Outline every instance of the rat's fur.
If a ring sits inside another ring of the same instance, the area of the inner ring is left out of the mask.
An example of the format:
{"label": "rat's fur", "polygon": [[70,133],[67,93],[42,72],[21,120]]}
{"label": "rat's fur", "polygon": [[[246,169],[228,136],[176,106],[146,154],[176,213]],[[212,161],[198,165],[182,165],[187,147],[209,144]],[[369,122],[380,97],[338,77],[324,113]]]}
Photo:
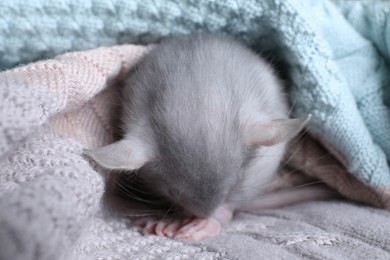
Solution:
{"label": "rat's fur", "polygon": [[123,90],[123,114],[122,119],[125,135],[122,141],[100,149],[86,152],[104,167],[111,169],[139,170],[137,174],[153,191],[168,199],[192,214],[201,217],[209,216],[221,203],[227,203],[234,208],[239,208],[240,202],[250,200],[259,196],[276,171],[284,154],[287,140],[301,130],[308,119],[289,120],[286,96],[283,93],[282,86],[270,65],[246,47],[230,39],[203,34],[196,34],[188,36],[173,37],[162,41],[129,75]]}

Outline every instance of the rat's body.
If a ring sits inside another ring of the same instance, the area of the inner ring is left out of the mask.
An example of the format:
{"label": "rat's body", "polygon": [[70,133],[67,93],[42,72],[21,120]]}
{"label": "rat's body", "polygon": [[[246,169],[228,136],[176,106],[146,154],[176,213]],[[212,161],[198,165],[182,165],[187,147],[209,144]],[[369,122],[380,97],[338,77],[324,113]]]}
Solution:
{"label": "rat's body", "polygon": [[[199,219],[184,227],[197,227],[195,231],[202,233],[194,238],[205,237],[204,230],[212,232],[217,230],[218,222],[224,222],[230,219],[232,211],[260,196],[266,190],[266,185],[276,173],[285,151],[287,141],[302,129],[309,117],[301,119],[288,119],[288,106],[281,84],[269,64],[244,46],[232,40],[203,34],[175,37],[165,40],[152,51],[136,68],[129,76],[123,91],[123,112],[122,122],[126,133],[122,141],[87,153],[101,165],[109,169],[133,170],[138,169],[138,176],[157,193]],[[183,229],[179,232],[181,225],[167,223],[152,233],[160,233],[170,236],[183,236]]]}

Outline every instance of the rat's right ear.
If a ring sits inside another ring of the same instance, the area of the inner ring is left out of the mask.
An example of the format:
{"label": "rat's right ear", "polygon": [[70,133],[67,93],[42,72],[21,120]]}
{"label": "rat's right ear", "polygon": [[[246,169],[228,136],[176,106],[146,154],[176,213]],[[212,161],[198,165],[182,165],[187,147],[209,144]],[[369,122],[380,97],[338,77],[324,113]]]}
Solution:
{"label": "rat's right ear", "polygon": [[292,119],[282,119],[274,120],[266,124],[256,124],[252,127],[251,131],[248,135],[247,140],[246,139],[247,144],[256,145],[270,146],[281,142],[286,141],[296,135],[302,130],[312,117],[310,113],[304,117]]}
{"label": "rat's right ear", "polygon": [[149,144],[147,144],[141,140],[122,140],[100,148],[94,149],[88,149],[84,150],[84,154],[90,157],[103,167],[107,169],[114,170],[134,170],[142,167],[146,163],[152,159],[153,154]]}

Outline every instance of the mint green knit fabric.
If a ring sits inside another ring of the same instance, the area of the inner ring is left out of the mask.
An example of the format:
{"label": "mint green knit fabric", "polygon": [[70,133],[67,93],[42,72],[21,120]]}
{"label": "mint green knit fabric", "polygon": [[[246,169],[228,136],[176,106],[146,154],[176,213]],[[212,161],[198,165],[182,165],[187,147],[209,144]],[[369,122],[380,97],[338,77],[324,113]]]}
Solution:
{"label": "mint green knit fabric", "polygon": [[310,131],[315,136],[346,165],[351,174],[374,186],[390,186],[389,160],[390,156],[390,139],[387,134],[390,124],[390,72],[389,68],[390,54],[390,1],[382,1],[274,0],[212,0],[208,1],[186,0],[135,0],[131,1],[117,0],[54,1],[40,0],[2,0],[0,4],[0,70],[73,50],[79,50],[124,43],[145,43],[154,41],[163,36],[203,31],[230,35],[241,40],[259,50],[272,54],[289,66],[289,77],[291,81],[289,92],[296,116],[311,113],[315,116]]}

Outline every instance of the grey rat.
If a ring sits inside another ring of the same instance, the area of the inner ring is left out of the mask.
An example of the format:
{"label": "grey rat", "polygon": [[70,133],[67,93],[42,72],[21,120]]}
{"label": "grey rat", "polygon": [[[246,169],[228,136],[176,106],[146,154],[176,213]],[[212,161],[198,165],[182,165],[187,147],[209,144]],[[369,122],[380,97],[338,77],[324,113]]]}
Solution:
{"label": "grey rat", "polygon": [[147,186],[152,188],[153,192],[167,199],[192,216],[186,221],[180,220],[147,225],[149,232],[172,237],[182,237],[197,239],[208,237],[219,233],[222,224],[227,223],[235,210],[248,209],[265,192],[267,185],[275,175],[284,155],[288,140],[295,136],[308,122],[310,115],[296,119],[289,119],[288,101],[283,91],[282,84],[270,64],[242,44],[229,38],[204,34],[194,34],[166,38],[140,62],[127,78],[122,93],[122,104],[123,114],[121,119],[125,134],[122,140],[101,148],[86,151],[85,153],[106,169],[113,170],[137,170],[137,174]]}

